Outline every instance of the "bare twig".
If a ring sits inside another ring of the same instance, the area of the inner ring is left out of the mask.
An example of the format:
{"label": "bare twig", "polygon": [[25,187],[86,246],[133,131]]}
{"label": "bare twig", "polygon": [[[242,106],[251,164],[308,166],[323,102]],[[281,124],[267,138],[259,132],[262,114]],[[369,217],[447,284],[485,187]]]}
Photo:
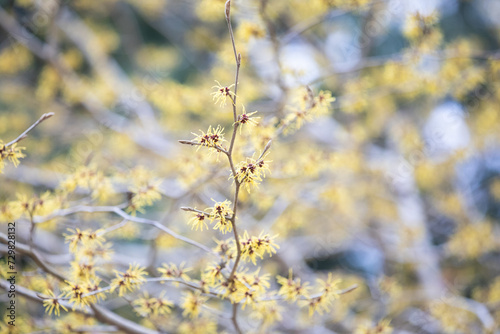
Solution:
{"label": "bare twig", "polygon": [[27,134],[32,130],[38,125],[45,120],[53,116],[54,114],[53,112],[49,112],[44,114],[34,123],[20,135],[15,139],[5,145],[5,147],[8,147],[18,142],[27,137]]}

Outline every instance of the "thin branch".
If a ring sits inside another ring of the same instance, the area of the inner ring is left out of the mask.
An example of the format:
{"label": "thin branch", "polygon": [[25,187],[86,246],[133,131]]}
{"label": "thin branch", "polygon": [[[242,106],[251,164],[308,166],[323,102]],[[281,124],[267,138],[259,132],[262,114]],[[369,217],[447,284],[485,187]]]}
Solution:
{"label": "thin branch", "polygon": [[18,142],[27,137],[27,134],[32,130],[38,125],[45,120],[53,116],[54,114],[53,112],[49,112],[44,114],[34,123],[20,135],[15,139],[5,145],[5,147],[8,147]]}
{"label": "thin branch", "polygon": [[136,217],[128,214],[120,208],[112,206],[86,206],[82,205],[56,211],[48,216],[39,219],[35,219],[35,223],[41,223],[57,217],[65,216],[81,212],[87,212],[91,213],[104,212],[114,213],[119,216],[129,221],[135,222],[137,223],[150,225],[155,227],[175,238],[199,248],[210,254],[216,255],[216,253],[206,246],[186,237],[178,234],[162,224],[158,221],[144,218]]}
{"label": "thin branch", "polygon": [[231,319],[237,333],[241,334],[242,332],[238,324],[237,319],[238,303],[234,303],[232,306],[232,315]]}
{"label": "thin branch", "polygon": [[[205,215],[206,217],[210,217],[211,214],[205,211],[204,211],[189,207],[181,207],[180,209],[184,211],[191,212],[199,213]],[[228,220],[231,220],[232,217],[230,216],[226,216],[224,217]]]}
{"label": "thin branch", "polygon": [[[178,140],[179,143],[187,145],[196,146],[200,146],[211,147],[198,142],[186,140]],[[227,151],[221,147],[217,145],[215,145],[214,148],[215,148],[219,151],[227,155],[228,155],[228,151]]]}
{"label": "thin branch", "polygon": [[[258,302],[273,301],[280,301],[285,300],[285,297],[281,296],[273,296],[269,297],[265,297],[258,300],[256,301]],[[358,288],[358,284],[355,284],[345,289],[337,291],[336,292],[337,295],[341,295],[349,293]],[[319,293],[317,294],[311,295],[307,297],[303,296],[302,296],[298,299],[302,300],[310,300],[316,298],[317,298],[323,295],[323,293]]]}
{"label": "thin branch", "polygon": [[263,158],[265,154],[270,148],[272,144],[272,140],[273,139],[269,140],[264,149],[257,160],[256,164],[257,163]]}
{"label": "thin branch", "polygon": [[95,318],[100,321],[106,323],[114,325],[124,332],[132,334],[160,334],[158,331],[152,330],[144,327],[134,322],[120,316],[116,314],[101,306],[95,304],[91,304],[90,308],[91,307],[95,314]]}
{"label": "thin branch", "polygon": [[[39,253],[33,248],[33,249],[28,245],[16,241],[15,245],[18,252],[27,256],[31,258],[41,269],[57,278],[57,279],[61,281],[65,281],[67,279],[63,275],[59,273],[54,269],[45,263],[45,261]],[[6,234],[0,233],[0,241],[7,244],[9,240]]]}
{"label": "thin branch", "polygon": [[[237,53],[235,43],[230,14],[231,0],[227,0],[225,7],[225,15],[232,45],[236,64],[235,84],[234,91],[234,96],[232,100],[234,124],[233,125],[233,131],[227,156],[234,178],[235,191],[233,203],[233,213],[230,220],[232,225],[237,251],[235,262],[227,281],[230,285],[230,289],[235,283],[234,278],[241,256],[241,247],[237,230],[236,221],[236,216],[238,204],[239,189],[241,184],[236,177],[236,172],[232,158],[232,154],[239,124],[238,119],[236,105],[238,84],[241,61],[241,54]],[[239,303],[234,303],[232,310],[232,320],[235,330],[238,334],[242,333],[237,321],[237,312]]]}

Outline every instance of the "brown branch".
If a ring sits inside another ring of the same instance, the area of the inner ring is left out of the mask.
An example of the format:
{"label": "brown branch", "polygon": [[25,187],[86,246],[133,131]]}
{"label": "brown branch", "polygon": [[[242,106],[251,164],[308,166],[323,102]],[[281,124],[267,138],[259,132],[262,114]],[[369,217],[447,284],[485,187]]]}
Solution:
{"label": "brown branch", "polygon": [[[179,143],[187,145],[196,146],[202,146],[211,148],[210,147],[212,146],[208,146],[195,141],[183,140],[178,140]],[[214,148],[223,153],[227,155],[228,155],[228,151],[217,145],[216,145],[212,148]]]}
{"label": "brown branch", "polygon": [[233,325],[234,326],[237,333],[242,333],[242,332],[239,326],[237,319],[238,303],[234,303],[232,306],[232,314],[231,318]]}
{"label": "brown branch", "polygon": [[[181,207],[181,210],[189,212],[193,212],[200,213],[206,216],[206,217],[210,217],[210,213],[204,211],[189,207]],[[226,219],[231,220],[232,217],[230,216],[225,216]]]}
{"label": "brown branch", "polygon": [[[231,0],[227,0],[225,7],[225,15],[232,45],[236,64],[235,84],[234,91],[234,96],[232,100],[234,124],[233,125],[233,131],[227,155],[228,159],[234,178],[235,191],[233,203],[233,213],[230,220],[232,225],[237,251],[235,262],[227,281],[230,285],[230,288],[235,286],[234,276],[241,258],[241,247],[236,224],[236,216],[238,204],[239,189],[241,184],[236,177],[236,172],[232,156],[234,146],[238,127],[239,126],[236,105],[239,73],[241,62],[241,54],[237,53],[235,43],[230,14]],[[238,334],[242,333],[237,321],[237,310],[240,303],[234,303],[232,310],[232,320],[235,330]]]}

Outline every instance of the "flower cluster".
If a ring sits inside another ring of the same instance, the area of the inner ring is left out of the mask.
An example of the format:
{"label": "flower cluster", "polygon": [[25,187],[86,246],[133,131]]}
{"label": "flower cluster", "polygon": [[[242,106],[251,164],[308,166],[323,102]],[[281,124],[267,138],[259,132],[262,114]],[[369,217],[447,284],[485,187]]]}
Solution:
{"label": "flower cluster", "polygon": [[110,243],[106,243],[106,240],[103,235],[104,231],[102,230],[92,231],[88,229],[83,231],[78,228],[67,230],[71,233],[64,234],[65,242],[69,243],[69,250],[74,256],[74,260],[70,262],[71,269],[70,272],[70,278],[75,282],[85,284],[93,284],[92,282],[99,279],[96,276],[96,271],[97,267],[96,263],[99,259],[110,260],[112,252]]}
{"label": "flower cluster", "polygon": [[188,222],[188,226],[189,224],[192,228],[193,229],[203,231],[204,227],[208,229],[208,225],[206,223],[207,217],[204,213],[200,212],[196,213],[195,213]]}
{"label": "flower cluster", "polygon": [[285,298],[288,302],[293,302],[303,297],[308,298],[308,292],[310,288],[308,282],[302,283],[300,278],[293,279],[293,274],[292,269],[290,269],[288,278],[280,276],[277,276],[277,281],[281,286],[281,287],[278,293]]}
{"label": "flower cluster", "polygon": [[356,334],[389,334],[393,333],[393,329],[390,325],[390,320],[388,319],[382,319],[377,323],[373,325],[369,324],[361,324],[357,327],[355,332],[353,333]]}
{"label": "flower cluster", "polygon": [[212,229],[217,229],[223,233],[231,232],[232,228],[231,220],[233,216],[233,211],[231,208],[231,202],[227,200],[220,202],[213,201],[216,203],[212,207],[206,208],[205,211],[201,211],[194,209],[188,209],[193,212],[188,224],[194,229],[203,231],[204,228],[208,228],[207,221],[211,224],[216,223]]}
{"label": "flower cluster", "polygon": [[50,290],[46,290],[45,294],[51,296],[48,298],[44,298],[43,302],[43,306],[45,307],[46,312],[50,315],[53,313],[58,316],[60,316],[60,311],[61,307],[64,311],[68,311],[68,310],[65,306],[61,304],[60,299],[64,297],[62,296],[56,297],[54,293]]}
{"label": "flower cluster", "polygon": [[236,275],[235,280],[235,284],[232,291],[231,298],[232,302],[237,303],[242,303],[242,307],[245,307],[247,305],[251,305],[253,308],[265,294],[270,286],[269,280],[270,276],[269,274],[259,275],[260,269],[257,269],[254,273],[248,274],[245,272],[240,272]]}
{"label": "flower cluster", "polygon": [[26,156],[21,152],[26,148],[22,147],[17,147],[17,142],[12,145],[8,147],[0,140],[0,173],[2,172],[5,165],[4,160],[8,160],[12,162],[16,168],[19,164],[19,160],[20,158],[24,158]]}
{"label": "flower cluster", "polygon": [[231,90],[231,88],[235,86],[235,84],[233,84],[229,86],[223,86],[216,80],[217,85],[211,87],[216,89],[216,91],[211,94],[213,96],[213,100],[215,100],[215,104],[220,104],[221,107],[224,107],[227,103],[227,99],[229,98],[233,103],[235,95]]}
{"label": "flower cluster", "polygon": [[262,158],[256,161],[255,159],[251,158],[247,158],[246,161],[239,162],[236,168],[236,175],[230,175],[233,179],[244,185],[248,192],[250,192],[251,187],[256,187],[262,180],[266,175],[266,171],[269,171],[269,166],[268,168],[269,161],[266,161]]}
{"label": "flower cluster", "polygon": [[137,288],[146,281],[144,277],[147,273],[144,268],[139,267],[139,265],[134,265],[130,264],[128,270],[124,272],[120,272],[115,270],[116,278],[111,281],[110,287],[110,292],[114,292],[117,288],[119,296],[123,296],[126,291],[132,291]]}
{"label": "flower cluster", "polygon": [[132,303],[137,314],[142,317],[155,316],[170,313],[172,308],[174,304],[169,300],[164,297],[164,292],[157,297],[149,297],[148,293],[146,292],[143,297],[135,300]]}
{"label": "flower cluster", "polygon": [[271,256],[276,253],[276,249],[280,247],[274,242],[275,236],[271,236],[262,232],[258,237],[254,236],[250,236],[246,230],[244,234],[240,240],[241,248],[241,256],[242,260],[251,260],[254,265],[258,256],[262,260],[265,253],[267,253]]}
{"label": "flower cluster", "polygon": [[142,213],[144,212],[144,207],[153,205],[154,202],[161,199],[161,194],[159,191],[159,186],[160,182],[156,182],[154,183],[148,183],[142,186],[136,186],[129,188],[130,194],[129,207],[128,205],[127,211],[134,214],[138,211]]}
{"label": "flower cluster", "polygon": [[424,51],[427,51],[433,49],[438,46],[442,39],[442,34],[436,27],[439,20],[439,16],[437,12],[434,12],[429,15],[424,15],[418,12],[411,15],[410,14],[405,23],[404,32],[406,37],[418,47]]}
{"label": "flower cluster", "polygon": [[318,279],[318,284],[320,287],[320,293],[317,295],[308,299],[303,304],[309,306],[309,315],[311,315],[315,312],[322,314],[329,311],[330,307],[334,300],[338,299],[338,284],[342,281],[339,279],[333,279],[332,273],[329,273],[327,279],[325,280]]}
{"label": "flower cluster", "polygon": [[203,284],[205,284],[214,286],[224,281],[224,276],[222,272],[225,267],[225,262],[221,262],[213,261],[206,266],[205,271],[202,275],[202,280]]}
{"label": "flower cluster", "polygon": [[[242,125],[250,125],[254,126],[258,125],[257,119],[261,117],[252,117],[253,115],[257,113],[257,111],[251,112],[252,113],[247,113],[244,106],[242,106],[243,111],[242,114],[238,116],[237,123],[241,126]],[[240,134],[241,132],[242,127],[240,127]]]}
{"label": "flower cluster", "polygon": [[325,115],[329,112],[331,105],[336,99],[335,97],[332,97],[331,92],[327,91],[320,91],[316,97],[314,97],[314,101],[312,105],[313,112],[318,115]]}
{"label": "flower cluster", "polygon": [[283,319],[282,314],[284,312],[284,308],[275,301],[273,299],[268,301],[261,302],[253,305],[253,311],[250,316],[255,320],[259,320],[262,324],[263,328],[266,328],[273,324],[273,323],[281,321]]}
{"label": "flower cluster", "polygon": [[190,277],[186,274],[187,272],[191,271],[191,268],[186,268],[184,267],[185,263],[181,263],[178,268],[177,265],[170,263],[172,264],[163,264],[162,267],[158,268],[158,272],[162,273],[161,277],[167,278],[180,279],[184,281],[189,281]]}
{"label": "flower cluster", "polygon": [[198,317],[202,306],[208,299],[208,298],[202,295],[198,292],[188,292],[184,295],[182,304],[183,312],[183,316],[188,316],[194,318]]}
{"label": "flower cluster", "polygon": [[74,283],[66,281],[67,285],[62,289],[63,297],[69,298],[69,303],[73,303],[73,310],[77,307],[84,307],[101,300],[105,299],[105,294],[99,291],[100,278],[96,278],[93,280],[88,280],[83,283]]}
{"label": "flower cluster", "polygon": [[220,145],[225,141],[223,133],[224,129],[219,125],[215,128],[209,127],[207,132],[200,130],[201,134],[197,134],[193,133],[196,137],[193,141],[199,145],[198,149],[202,146],[208,147],[213,152],[220,152],[222,148]]}
{"label": "flower cluster", "polygon": [[94,165],[88,166],[81,166],[77,168],[75,172],[70,175],[62,182],[61,187],[65,192],[73,192],[77,187],[83,190],[86,190],[90,192],[93,199],[97,199],[101,201],[107,200],[115,191],[109,179]]}
{"label": "flower cluster", "polygon": [[224,234],[232,231],[232,225],[230,220],[233,215],[233,211],[230,206],[231,206],[231,202],[228,200],[221,202],[215,202],[214,206],[206,209],[209,213],[208,217],[211,223],[216,222],[213,228],[218,230]]}
{"label": "flower cluster", "polygon": [[63,234],[65,238],[65,242],[69,243],[69,248],[72,253],[76,253],[77,250],[81,248],[91,248],[95,246],[102,246],[106,239],[102,235],[102,230],[92,231],[90,229],[83,231],[78,228],[73,229],[68,229],[69,234]]}
{"label": "flower cluster", "polygon": [[312,121],[314,117],[328,114],[331,107],[331,103],[335,101],[335,97],[332,97],[331,93],[327,91],[320,91],[316,97],[310,88],[306,86],[306,89],[301,89],[297,92],[295,100],[292,106],[288,108],[292,111],[281,121],[281,127],[287,131],[300,129],[304,123]]}
{"label": "flower cluster", "polygon": [[29,197],[23,194],[17,194],[17,200],[13,203],[11,208],[16,214],[25,215],[28,217],[41,216],[45,216],[60,208],[61,204],[60,200],[48,191],[40,196],[36,195]]}

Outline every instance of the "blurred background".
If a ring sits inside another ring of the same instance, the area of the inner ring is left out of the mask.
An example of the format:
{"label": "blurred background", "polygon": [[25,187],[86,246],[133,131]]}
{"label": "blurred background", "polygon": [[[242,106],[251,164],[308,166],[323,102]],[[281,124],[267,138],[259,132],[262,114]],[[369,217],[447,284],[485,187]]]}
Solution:
{"label": "blurred background", "polygon": [[[330,271],[342,279],[343,289],[357,283],[360,287],[338,299],[329,313],[309,317],[306,310],[287,305],[282,319],[260,333],[378,333],[375,324],[389,318],[395,333],[497,333],[500,320],[500,48],[500,2],[493,0],[427,0],[423,1],[381,0],[233,0],[231,12],[237,50],[243,57],[237,97],[248,112],[258,111],[259,125],[244,130],[237,141],[242,158],[261,151],[270,138],[275,138],[269,156],[271,172],[255,192],[241,194],[240,227],[256,235],[263,231],[278,235],[279,253],[262,262],[263,272],[286,276],[290,267],[302,279],[311,282]],[[177,143],[182,139],[193,139],[193,134],[221,123],[229,135],[233,122],[232,108],[215,106],[211,95],[216,80],[226,87],[234,83],[235,63],[221,0],[66,0],[0,0],[0,138],[5,143],[15,138],[45,112],[56,113],[21,142],[27,156],[17,168],[8,164],[0,178],[0,220],[8,222],[7,205],[21,196],[49,193],[55,198],[82,169],[97,174],[97,184],[72,189],[71,196],[58,197],[60,208],[76,204],[119,205],[129,197],[134,177],[156,178],[163,198],[136,215],[157,220],[169,228],[213,248],[222,236],[213,231],[202,233],[191,230],[181,206],[204,208],[232,196],[226,161]],[[113,265],[125,268],[131,260],[148,267],[151,274],[162,262],[185,262],[197,272],[208,263],[200,252],[152,228],[130,222],[113,232]],[[110,214],[82,214],[63,217],[40,224],[36,236],[37,248],[49,255],[53,265],[64,269],[70,255],[62,235],[70,227],[100,228],[121,222],[121,218]],[[283,133],[277,133],[280,126],[300,109],[300,97],[306,86],[316,93],[329,90],[336,99],[328,112],[292,122]],[[43,331],[48,320],[40,307],[26,305],[28,333]],[[19,242],[28,240],[29,223],[21,216],[17,233]],[[118,301],[107,306],[128,317],[135,316]],[[180,333],[180,314],[164,330]],[[27,258],[23,260],[26,271],[44,277]],[[251,320],[243,321],[242,328],[259,332]],[[232,331],[220,322],[215,332]]]}

